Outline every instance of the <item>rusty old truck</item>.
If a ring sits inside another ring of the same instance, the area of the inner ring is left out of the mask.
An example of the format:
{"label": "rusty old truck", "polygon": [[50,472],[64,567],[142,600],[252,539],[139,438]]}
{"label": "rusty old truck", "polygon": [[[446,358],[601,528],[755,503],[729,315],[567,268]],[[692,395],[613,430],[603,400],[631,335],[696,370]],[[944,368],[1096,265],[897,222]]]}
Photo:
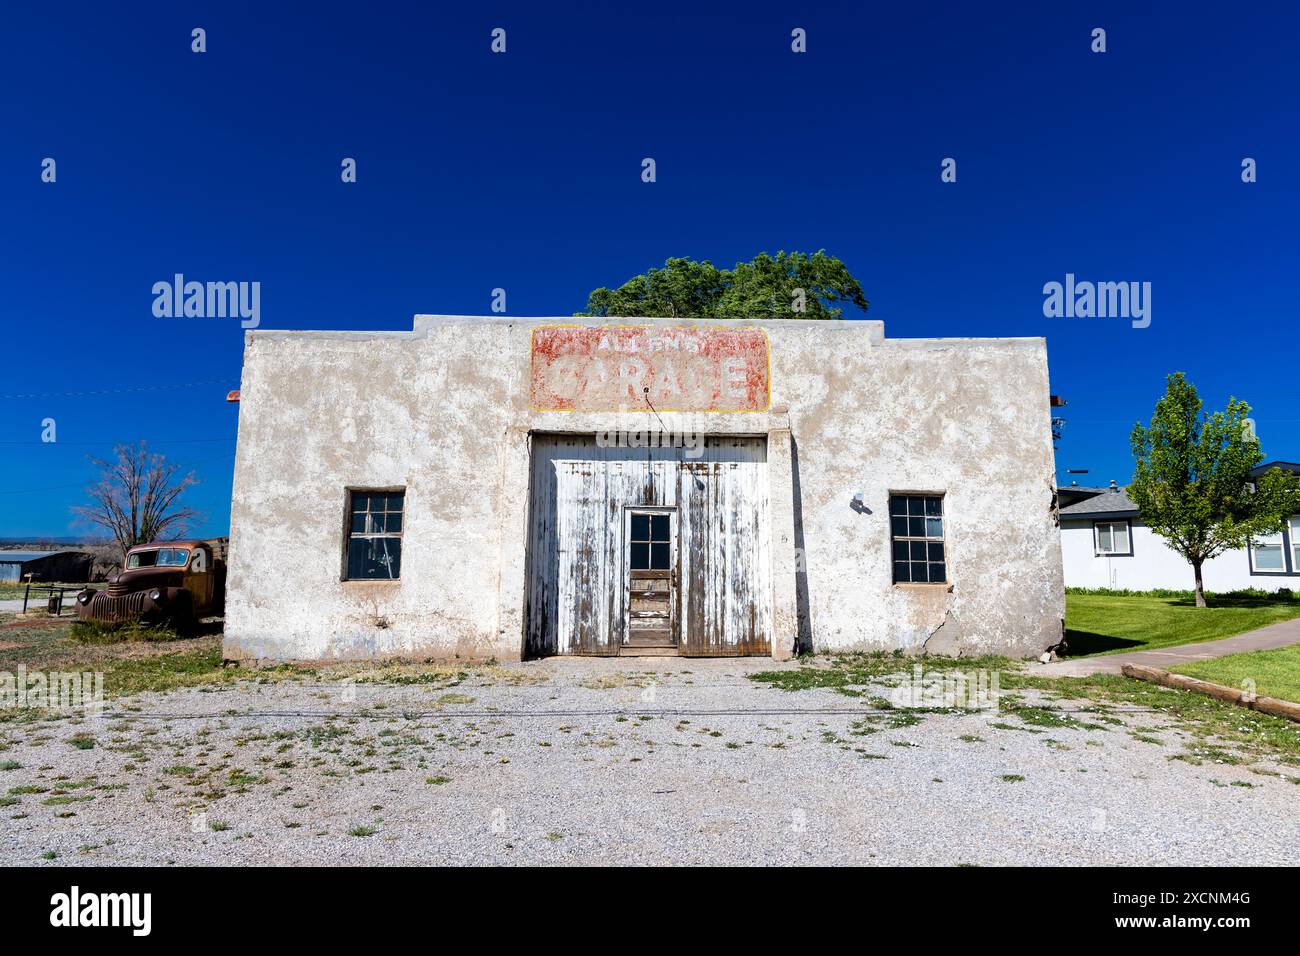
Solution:
{"label": "rusty old truck", "polygon": [[191,627],[202,617],[219,614],[224,610],[225,565],[208,543],[194,539],[135,545],[127,551],[122,568],[110,574],[104,591],[91,587],[79,592],[76,601],[78,621],[111,624],[138,622],[148,624],[165,624],[181,628]]}

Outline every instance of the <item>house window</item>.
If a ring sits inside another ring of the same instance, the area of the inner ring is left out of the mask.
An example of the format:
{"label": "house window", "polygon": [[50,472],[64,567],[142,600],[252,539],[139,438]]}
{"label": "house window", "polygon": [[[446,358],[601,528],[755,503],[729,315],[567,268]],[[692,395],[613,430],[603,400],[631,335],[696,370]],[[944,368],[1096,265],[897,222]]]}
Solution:
{"label": "house window", "polygon": [[947,583],[944,537],[943,497],[939,495],[891,495],[889,505],[892,545],[893,583]]}
{"label": "house window", "polygon": [[1291,567],[1293,573],[1300,573],[1300,516],[1292,518],[1290,522],[1290,536],[1292,552],[1292,563]]}
{"label": "house window", "polygon": [[1117,522],[1095,522],[1094,526],[1095,534],[1095,550],[1098,555],[1121,556],[1132,556],[1131,539],[1131,529],[1127,521]]}
{"label": "house window", "polygon": [[349,497],[349,531],[347,543],[346,580],[395,579],[400,578],[401,547],[404,495],[403,491],[351,491]]}
{"label": "house window", "polygon": [[1251,544],[1252,565],[1255,572],[1285,572],[1283,536],[1281,532],[1268,535],[1262,535],[1252,539]]}

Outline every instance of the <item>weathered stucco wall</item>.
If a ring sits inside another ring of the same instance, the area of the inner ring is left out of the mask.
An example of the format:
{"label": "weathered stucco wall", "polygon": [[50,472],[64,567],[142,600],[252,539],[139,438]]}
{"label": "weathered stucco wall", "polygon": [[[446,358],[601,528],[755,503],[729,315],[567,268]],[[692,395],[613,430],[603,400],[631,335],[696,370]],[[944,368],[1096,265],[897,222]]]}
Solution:
{"label": "weathered stucco wall", "polygon": [[[534,327],[581,323],[585,320],[420,316],[410,333],[248,332],[233,503],[225,649],[228,658],[307,659],[385,656],[506,660],[518,658],[522,645],[529,432],[591,432],[659,427],[651,412],[535,411],[530,400],[530,343]],[[1052,517],[1053,472],[1046,353],[1043,340],[888,340],[880,322],[761,322],[770,340],[770,407],[762,411],[661,413],[668,430],[768,436],[772,497],[774,654],[790,654],[798,632],[818,650],[870,649],[960,653],[1036,654],[1059,639],[1063,606],[1060,537]],[[406,488],[401,581],[342,582],[346,488]],[[891,578],[888,496],[891,490],[944,493],[949,586],[894,586]],[[633,319],[619,324],[737,328],[760,323]]]}

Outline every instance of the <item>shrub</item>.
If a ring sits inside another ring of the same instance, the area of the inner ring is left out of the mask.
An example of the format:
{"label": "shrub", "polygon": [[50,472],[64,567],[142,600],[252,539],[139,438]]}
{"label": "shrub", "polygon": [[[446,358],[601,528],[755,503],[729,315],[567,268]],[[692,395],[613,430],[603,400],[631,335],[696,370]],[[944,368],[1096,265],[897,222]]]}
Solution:
{"label": "shrub", "polygon": [[[1185,600],[1194,600],[1195,594],[1194,590],[1154,589],[1145,591],[1125,589],[1067,587],[1064,592],[1068,594],[1110,597],[1137,597]],[[1285,603],[1295,602],[1297,598],[1291,589],[1284,587],[1279,588],[1275,591],[1268,591],[1253,587],[1226,592],[1206,592],[1206,597],[1230,601],[1275,601]]]}

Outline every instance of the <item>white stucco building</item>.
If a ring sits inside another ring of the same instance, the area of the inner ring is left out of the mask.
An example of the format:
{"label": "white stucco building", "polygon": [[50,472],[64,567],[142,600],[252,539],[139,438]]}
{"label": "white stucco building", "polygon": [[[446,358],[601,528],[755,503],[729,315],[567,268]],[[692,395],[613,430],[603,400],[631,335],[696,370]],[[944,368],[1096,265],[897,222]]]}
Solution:
{"label": "white stucco building", "polygon": [[[1127,589],[1142,591],[1157,589],[1193,590],[1195,576],[1190,564],[1140,521],[1137,508],[1120,487],[1106,488],[1061,487],[1061,538],[1066,587]],[[1300,514],[1292,518],[1283,532],[1255,539],[1249,548],[1225,552],[1203,565],[1204,589],[1219,593],[1249,588],[1270,591],[1286,588],[1300,591]],[[1253,476],[1275,466],[1300,474],[1300,463],[1272,462],[1253,470]]]}
{"label": "white stucco building", "polygon": [[224,650],[229,659],[429,658],[475,660],[570,654],[792,655],[799,649],[1036,655],[1062,636],[1063,592],[1044,339],[888,339],[880,321],[737,321],[417,316],[410,332],[248,332],[243,368]]}

